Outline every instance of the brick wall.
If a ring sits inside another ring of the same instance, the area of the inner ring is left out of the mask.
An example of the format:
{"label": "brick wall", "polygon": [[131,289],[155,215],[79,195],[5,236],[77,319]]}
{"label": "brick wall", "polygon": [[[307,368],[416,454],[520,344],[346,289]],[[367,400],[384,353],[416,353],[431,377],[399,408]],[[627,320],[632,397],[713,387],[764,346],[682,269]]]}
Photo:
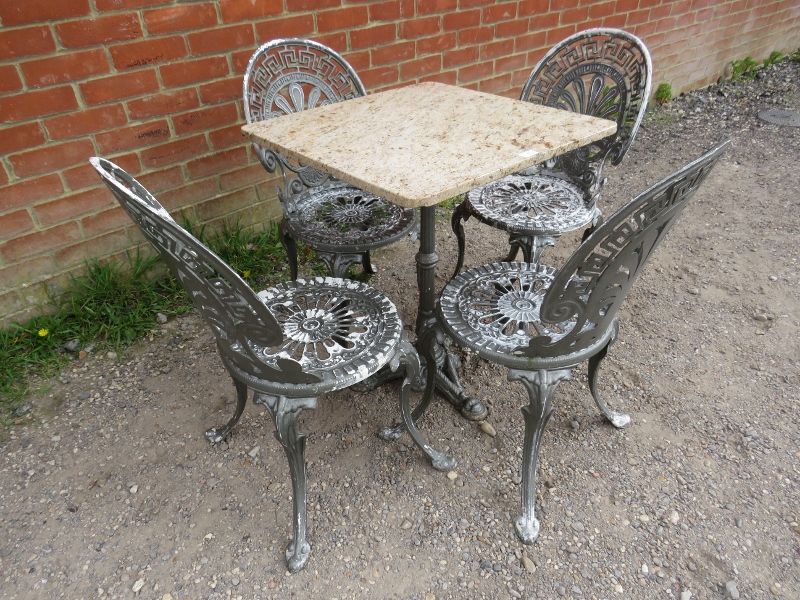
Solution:
{"label": "brick wall", "polygon": [[214,2],[160,0],[4,0],[0,8],[0,321],[21,320],[40,309],[48,291],[61,290],[68,274],[81,270],[86,258],[117,258],[142,240],[86,161],[92,154],[109,158],[137,177],[173,212],[182,211],[195,222],[214,224],[225,218],[240,218],[244,224],[260,226],[279,215],[272,182],[242,139],[241,77],[251,52],[260,42],[279,37],[310,37],[344,53],[371,92],[407,82],[434,80],[516,97],[532,66],[548,48],[574,31],[595,26],[622,27],[645,39],[655,64],[654,84],[668,81],[676,92],[706,85],[718,79],[728,62],[748,55],[761,60],[775,49],[790,51],[800,46],[800,4],[795,0],[224,0]]}

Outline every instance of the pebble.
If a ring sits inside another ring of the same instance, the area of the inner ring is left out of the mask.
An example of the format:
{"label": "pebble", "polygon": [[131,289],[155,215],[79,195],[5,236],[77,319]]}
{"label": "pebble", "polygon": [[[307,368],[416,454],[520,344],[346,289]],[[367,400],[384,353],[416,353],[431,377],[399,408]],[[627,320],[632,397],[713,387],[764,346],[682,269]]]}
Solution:
{"label": "pebble", "polygon": [[585,529],[583,523],[579,522],[580,521],[576,521],[571,524],[571,528],[575,531],[578,532],[583,532]]}
{"label": "pebble", "polygon": [[259,454],[260,450],[260,446],[254,446],[248,453],[248,455],[252,458],[254,458]]}
{"label": "pebble", "polygon": [[736,585],[736,581],[731,580],[725,583],[725,587],[727,596],[733,600],[738,600],[740,597],[740,595]]}
{"label": "pebble", "polygon": [[132,592],[137,593],[144,587],[145,583],[144,579],[139,578],[133,585],[131,589]]}
{"label": "pebble", "polygon": [[65,343],[63,346],[64,349],[70,352],[76,352],[80,343],[80,339],[76,338]]}
{"label": "pebble", "polygon": [[449,471],[447,474],[448,479],[452,481],[458,478],[458,473],[454,471]]}
{"label": "pebble", "polygon": [[165,324],[169,321],[168,320],[167,316],[161,313],[157,313],[156,318],[156,322],[159,324]]}
{"label": "pebble", "polygon": [[692,596],[693,595],[691,591],[686,590],[681,592],[680,600],[691,600]]}
{"label": "pebble", "polygon": [[484,421],[480,423],[480,429],[485,433],[491,437],[496,437],[496,431],[494,427],[489,423]]}
{"label": "pebble", "polygon": [[773,595],[778,596],[782,595],[780,589],[775,585],[771,585],[770,587],[770,591]]}
{"label": "pebble", "polygon": [[401,529],[406,530],[410,529],[412,526],[412,522],[407,519],[406,519],[402,522],[401,527]]}
{"label": "pebble", "polygon": [[694,295],[698,295],[699,293],[699,289],[697,288],[690,288],[688,291],[689,294]]}
{"label": "pebble", "polygon": [[527,556],[523,556],[521,560],[522,565],[527,572],[532,573],[536,571],[536,567],[533,561]]}
{"label": "pebble", "polygon": [[116,360],[118,357],[117,353],[112,351],[109,351],[106,355],[107,358],[111,360]]}

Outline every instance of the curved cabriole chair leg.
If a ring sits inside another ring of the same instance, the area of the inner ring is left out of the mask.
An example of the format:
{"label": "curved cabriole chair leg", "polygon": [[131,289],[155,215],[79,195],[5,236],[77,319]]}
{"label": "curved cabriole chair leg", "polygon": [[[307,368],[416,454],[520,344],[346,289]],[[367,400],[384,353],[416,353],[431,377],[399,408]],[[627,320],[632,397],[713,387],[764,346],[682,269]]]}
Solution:
{"label": "curved cabriole chair leg", "polygon": [[370,250],[363,253],[361,262],[362,262],[364,272],[369,275],[373,275],[377,273],[377,269],[374,266],[371,261]]}
{"label": "curved cabriole chair leg", "polygon": [[237,393],[237,403],[234,415],[225,426],[217,427],[212,427],[205,432],[205,437],[210,443],[215,444],[223,441],[231,432],[233,428],[239,421],[245,408],[248,394],[248,388],[245,384],[233,378]]}
{"label": "curved cabriole chair leg", "polygon": [[292,282],[298,279],[298,256],[296,243],[294,239],[286,229],[285,223],[281,223],[278,229],[279,239],[286,252],[290,270],[290,275]]}
{"label": "curved cabriole chair leg", "polygon": [[614,411],[608,407],[602,398],[599,390],[597,384],[598,373],[600,364],[606,356],[610,347],[617,338],[618,328],[618,322],[615,322],[613,335],[607,344],[595,355],[588,360],[588,376],[590,389],[596,404],[603,415],[617,428],[624,428],[630,425],[631,421],[630,415]]}
{"label": "curved cabriole chair leg", "polygon": [[527,390],[530,400],[529,405],[521,409],[524,416],[525,426],[523,449],[522,497],[521,505],[522,513],[515,521],[515,529],[520,540],[526,544],[534,544],[539,534],[540,524],[535,515],[536,485],[536,478],[538,466],[538,456],[543,432],[553,412],[552,397],[560,382],[571,378],[571,369],[528,371],[509,369],[508,380],[521,382]]}
{"label": "curved cabriole chair leg", "polygon": [[296,423],[304,409],[317,409],[317,398],[290,398],[260,393],[255,393],[253,402],[263,405],[272,418],[275,425],[275,436],[281,444],[288,460],[293,490],[293,537],[286,550],[287,569],[292,573],[299,571],[305,566],[310,556],[311,548],[306,539],[307,530],[305,444],[305,435],[297,433]]}
{"label": "curved cabriole chair leg", "polygon": [[451,220],[451,227],[457,239],[458,249],[457,263],[452,277],[457,276],[461,270],[463,265],[465,250],[465,233],[462,221],[466,221],[470,217],[465,212],[465,201],[462,201],[454,210]]}

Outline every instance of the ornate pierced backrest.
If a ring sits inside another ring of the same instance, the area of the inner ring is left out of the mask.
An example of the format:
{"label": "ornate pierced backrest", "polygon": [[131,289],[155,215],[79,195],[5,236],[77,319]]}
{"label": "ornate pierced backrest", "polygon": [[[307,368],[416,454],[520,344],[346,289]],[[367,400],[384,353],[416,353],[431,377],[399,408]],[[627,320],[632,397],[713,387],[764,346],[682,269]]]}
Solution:
{"label": "ornate pierced backrest", "polygon": [[[352,67],[335,51],[321,44],[309,40],[297,39],[275,39],[259,47],[250,59],[244,75],[243,90],[245,116],[247,124],[365,95],[365,88]],[[254,144],[254,148],[263,166],[271,173],[280,167],[284,185],[278,192],[285,209],[293,211],[292,196],[302,191],[304,185],[310,187],[318,186],[331,179],[329,175],[292,161],[280,154]]]}
{"label": "ornate pierced backrest", "polygon": [[556,160],[557,165],[594,195],[600,186],[603,165],[609,159],[613,165],[619,164],[633,141],[647,106],[651,84],[652,63],[648,50],[639,38],[622,30],[610,29],[590,29],[571,36],[551,49],[534,68],[521,94],[521,99],[538,104],[613,120],[617,122],[617,131],[615,135],[563,155]]}
{"label": "ornate pierced backrest", "polygon": [[564,356],[590,347],[607,332],[622,302],[654,250],[683,211],[688,201],[706,179],[730,141],[728,141],[664,179],[632,200],[597,228],[566,262],[556,275],[542,301],[540,312],[541,321],[555,325],[554,330],[564,332],[557,335],[534,337],[527,347],[517,349],[521,355],[540,357]]}
{"label": "ornate pierced backrest", "polygon": [[131,176],[111,162],[94,156],[89,160],[123,208],[158,252],[172,273],[186,290],[197,310],[214,332],[220,351],[231,365],[252,376],[277,382],[310,383],[319,381],[318,377],[303,372],[299,363],[289,358],[270,356],[264,349],[280,345],[284,338],[283,333],[274,316],[248,285],[223,261],[193,236],[177,224],[155,198]]}

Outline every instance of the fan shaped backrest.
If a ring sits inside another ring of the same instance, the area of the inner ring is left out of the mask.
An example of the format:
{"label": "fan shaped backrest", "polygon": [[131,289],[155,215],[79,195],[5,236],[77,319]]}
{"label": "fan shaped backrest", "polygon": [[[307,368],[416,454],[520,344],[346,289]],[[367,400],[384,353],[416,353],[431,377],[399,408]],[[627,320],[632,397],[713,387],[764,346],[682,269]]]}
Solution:
{"label": "fan shaped backrest", "polygon": [[550,50],[535,66],[521,94],[521,100],[613,120],[617,122],[617,133],[589,146],[564,155],[557,161],[570,175],[579,176],[589,163],[608,160],[615,165],[620,163],[633,141],[646,109],[651,87],[652,65],[649,53],[643,42],[632,34],[616,29],[589,29],[570,36]]}
{"label": "fan shaped backrest", "polygon": [[[248,124],[365,95],[366,91],[357,74],[345,59],[332,49],[311,40],[297,39],[275,39],[260,46],[251,57],[246,69],[243,82],[243,94],[245,117]],[[299,179],[286,183],[292,188],[283,192],[294,195],[302,190],[302,184],[311,187],[325,183],[331,176],[314,169],[289,162],[284,156],[254,144],[254,148],[261,162],[269,172],[274,172],[279,165],[298,174]]]}
{"label": "fan shaped backrest", "polygon": [[281,344],[284,335],[274,316],[248,285],[222,260],[192,235],[176,223],[169,214],[147,190],[125,171],[109,161],[95,156],[89,160],[126,212],[157,251],[172,273],[188,293],[195,307],[214,332],[219,348],[229,362],[242,371],[255,377],[281,382],[319,381],[317,377],[304,375],[298,362],[287,359],[279,364],[263,362],[261,349]]}
{"label": "fan shaped backrest", "polygon": [[688,201],[706,179],[729,143],[727,141],[650,188],[626,204],[593,232],[559,270],[542,301],[540,317],[543,322],[560,325],[567,333],[557,338],[546,336],[534,337],[528,346],[518,349],[522,355],[541,357],[563,356],[588,348],[606,333],[628,292],[655,249],[683,211]]}

